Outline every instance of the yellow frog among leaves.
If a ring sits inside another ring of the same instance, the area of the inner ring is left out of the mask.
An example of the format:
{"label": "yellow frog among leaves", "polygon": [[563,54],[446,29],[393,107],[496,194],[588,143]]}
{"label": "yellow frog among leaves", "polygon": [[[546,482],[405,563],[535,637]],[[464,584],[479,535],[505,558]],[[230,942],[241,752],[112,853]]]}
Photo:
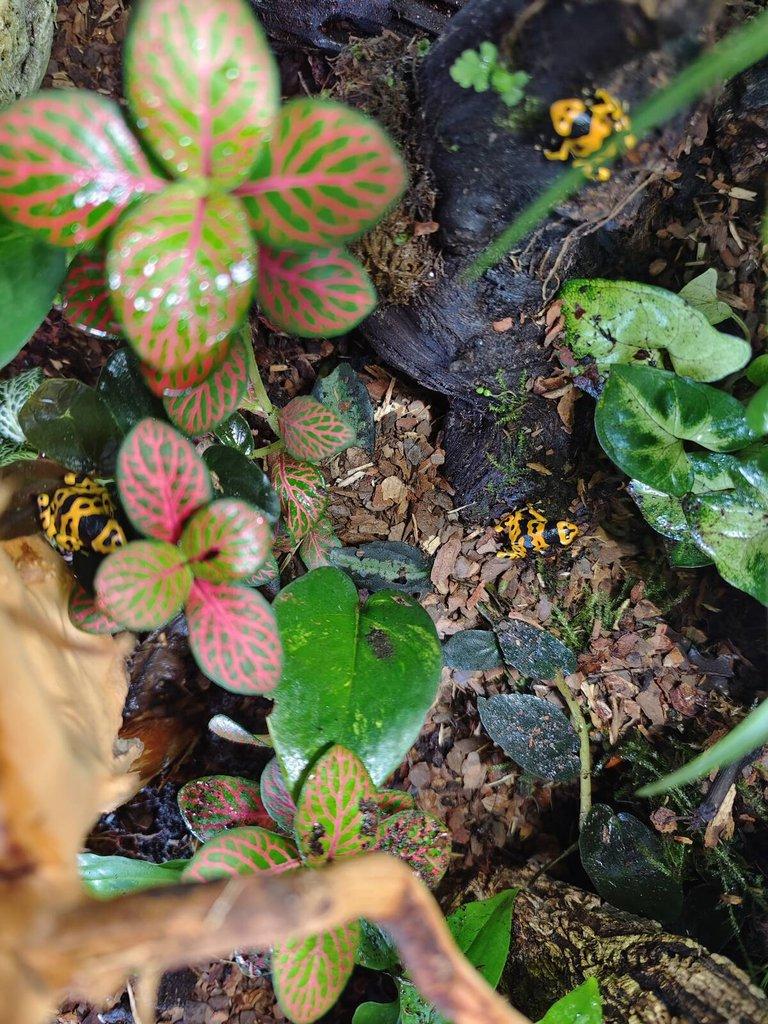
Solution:
{"label": "yellow frog among leaves", "polygon": [[559,520],[551,524],[540,511],[529,505],[523,510],[519,510],[503,518],[499,524],[495,526],[495,532],[504,534],[508,547],[496,553],[498,558],[514,560],[525,558],[530,552],[543,553],[558,543],[563,546],[569,546],[581,532],[577,525],[567,520]]}
{"label": "yellow frog among leaves", "polygon": [[44,493],[38,495],[37,502],[40,521],[44,534],[51,545],[63,554],[85,551],[92,551],[99,554],[108,554],[126,543],[125,532],[116,517],[116,509],[108,490],[89,477],[66,473],[61,486],[55,489],[52,494]]}

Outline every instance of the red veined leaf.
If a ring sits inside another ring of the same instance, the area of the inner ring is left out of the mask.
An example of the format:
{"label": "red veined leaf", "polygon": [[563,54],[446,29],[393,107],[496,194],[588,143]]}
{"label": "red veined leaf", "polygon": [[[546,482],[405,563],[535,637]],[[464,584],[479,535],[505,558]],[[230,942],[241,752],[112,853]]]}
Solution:
{"label": "red veined leaf", "polygon": [[77,255],[70,265],[62,289],[62,310],[71,324],[97,337],[118,337],[121,329],[115,318],[111,302],[110,294],[106,280],[106,270],[104,256],[100,253],[84,252]]}
{"label": "red veined leaf", "polygon": [[435,817],[417,810],[404,810],[384,819],[379,826],[372,848],[395,855],[406,862],[422,879],[426,884],[433,888],[439,883],[448,867],[451,855],[451,836],[444,823]]}
{"label": "red veined leaf", "polygon": [[347,925],[312,936],[287,942],[274,949],[272,961],[273,981],[279,1004],[288,1018],[296,1024],[310,1024],[323,1015],[334,1005],[341,994],[353,970],[360,939],[360,924],[356,921]]}
{"label": "red veined leaf", "polygon": [[217,345],[198,354],[195,360],[183,367],[164,371],[152,367],[145,363],[141,364],[142,373],[149,390],[158,397],[174,397],[202,383],[219,367],[229,355],[232,345],[232,339],[226,339]]}
{"label": "red veined leaf", "polygon": [[296,806],[286,785],[278,762],[276,757],[270,760],[263,770],[260,781],[260,793],[263,804],[272,819],[280,830],[287,833],[292,833]]}
{"label": "red veined leaf", "polygon": [[184,563],[184,556],[177,547],[162,541],[134,541],[107,557],[98,569],[95,579],[96,602],[116,621],[129,630],[140,631],[158,628],[168,622],[182,607],[190,592],[193,577],[190,569]]}
{"label": "red veined leaf", "polygon": [[192,444],[167,424],[155,419],[144,419],[132,430],[121,446],[117,467],[118,487],[123,508],[136,529],[148,536],[175,543],[180,536],[184,522],[199,508],[210,501],[213,492],[209,473]]}
{"label": "red veined leaf", "polygon": [[400,197],[407,180],[405,166],[388,135],[377,123],[357,111],[335,102],[310,99],[298,99],[285,104],[274,121],[270,143],[260,154],[249,181],[238,187],[235,193],[243,197],[255,232],[262,241],[275,249],[332,248],[363,233]]}
{"label": "red veined leaf", "polygon": [[322,515],[326,505],[327,497],[325,482],[322,472],[316,467],[306,462],[302,462],[287,454],[280,454],[269,459],[269,473],[272,484],[280,500],[281,508],[286,527],[295,543],[300,541],[312,528]]}
{"label": "red veined leaf", "polygon": [[346,333],[372,312],[376,304],[376,293],[368,275],[360,263],[343,250],[315,250],[303,253],[286,250],[275,251],[263,246],[259,251],[257,297],[263,313],[276,326],[290,333],[305,337],[330,337]]}
{"label": "red veined leaf", "polygon": [[306,395],[292,399],[279,413],[278,426],[280,435],[289,454],[300,460],[318,462],[343,450],[354,442],[356,436],[353,428],[342,420],[337,414],[310,396]]}
{"label": "red veined leaf", "polygon": [[214,582],[242,579],[256,572],[264,562],[271,549],[272,534],[270,525],[262,512],[243,501],[225,498],[213,502],[193,515],[186,525],[179,543],[189,561],[190,568],[196,577]]}
{"label": "red veined leaf", "polygon": [[202,4],[183,3],[178,0],[142,0],[131,21],[126,53],[126,95],[138,127],[173,176],[214,178],[221,186],[231,187],[246,178],[256,158],[258,147],[279,104],[279,77],[264,32],[243,0],[207,0]]}
{"label": "red veined leaf", "polygon": [[179,429],[192,436],[198,436],[214,429],[237,410],[247,390],[248,382],[248,369],[242,343],[237,340],[226,358],[204,381],[179,395],[164,398],[164,405],[169,418]]}
{"label": "red veined leaf", "polygon": [[252,875],[262,871],[277,875],[302,866],[295,846],[288,838],[259,827],[252,826],[231,829],[212,838],[196,852],[182,874],[182,879],[186,881],[202,882],[241,875]]}
{"label": "red veined leaf", "polygon": [[256,588],[261,587],[273,582],[279,582],[280,574],[278,563],[273,553],[270,551],[262,567],[255,573],[242,581],[245,585]]}
{"label": "red veined leaf", "polygon": [[375,790],[365,766],[353,753],[339,745],[335,745],[319,758],[312,767],[298,798],[294,826],[298,845],[307,864],[313,866],[332,860],[353,856],[365,848],[367,841],[364,826],[367,822],[367,812],[363,805],[369,802]]}
{"label": "red veined leaf", "polygon": [[282,665],[282,648],[273,611],[261,595],[252,589],[231,584],[215,584],[196,578],[185,610],[188,624],[190,647],[199,667],[211,679],[232,692],[248,695],[271,692],[279,681]]}
{"label": "red veined leaf", "polygon": [[120,631],[122,627],[96,604],[95,598],[76,582],[70,593],[68,610],[70,621],[78,628],[84,632],[95,635],[111,635]]}
{"label": "red veined leaf", "polygon": [[54,245],[73,246],[97,239],[112,225],[126,205],[141,194],[161,191],[167,183],[154,175],[136,139],[129,130],[115,102],[82,90],[45,90],[0,112],[0,211],[7,218],[37,231]]}
{"label": "red veined leaf", "polygon": [[305,536],[302,541],[299,551],[300,556],[306,567],[311,570],[331,565],[328,554],[331,549],[341,546],[341,542],[336,536],[333,530],[333,524],[327,516],[322,516]]}
{"label": "red veined leaf", "polygon": [[193,186],[178,182],[160,195],[147,198],[123,216],[114,231],[107,259],[108,278],[114,308],[130,341],[143,361],[164,372],[190,365],[234,331],[246,315],[251,300],[255,270],[255,249],[241,202],[225,194],[201,196]]}
{"label": "red veined leaf", "polygon": [[199,839],[205,842],[222,832],[236,827],[255,826],[268,829],[273,824],[260,798],[259,785],[246,779],[224,775],[215,775],[194,780],[184,785],[178,793],[177,800],[181,815],[190,831]]}
{"label": "red veined leaf", "polygon": [[388,816],[400,811],[411,810],[415,809],[415,800],[409,793],[399,790],[384,789],[376,792],[373,797],[372,800],[384,815]]}

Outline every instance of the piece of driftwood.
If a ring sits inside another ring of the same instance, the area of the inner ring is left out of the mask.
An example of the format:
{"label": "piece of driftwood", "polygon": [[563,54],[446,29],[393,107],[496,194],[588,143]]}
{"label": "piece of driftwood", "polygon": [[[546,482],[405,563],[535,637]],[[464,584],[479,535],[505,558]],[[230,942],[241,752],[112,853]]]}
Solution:
{"label": "piece of driftwood", "polygon": [[[660,925],[619,911],[592,894],[550,879],[539,877],[530,889],[523,888],[514,902],[512,948],[502,977],[501,990],[534,1020],[542,1017],[551,1004],[590,975],[598,978],[603,999],[605,1024],[767,1024],[768,1000],[729,959],[708,951],[693,939],[665,932]],[[526,884],[525,875],[504,869],[470,883],[470,895],[480,899],[509,887]]]}

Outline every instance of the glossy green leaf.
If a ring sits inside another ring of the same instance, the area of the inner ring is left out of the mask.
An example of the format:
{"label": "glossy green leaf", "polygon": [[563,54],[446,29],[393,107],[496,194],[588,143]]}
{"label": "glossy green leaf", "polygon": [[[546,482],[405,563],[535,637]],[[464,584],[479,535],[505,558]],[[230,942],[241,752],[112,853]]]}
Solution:
{"label": "glossy green leaf", "polygon": [[173,545],[160,541],[134,541],[109,556],[99,567],[95,581],[96,602],[115,621],[127,629],[138,631],[154,629],[163,626],[180,611],[190,592],[193,577],[181,551]]}
{"label": "glossy green leaf", "polygon": [[351,547],[335,547],[328,552],[329,563],[349,574],[357,585],[373,592],[386,589],[421,595],[430,591],[431,585],[430,577],[432,562],[419,548],[399,541],[374,541]]}
{"label": "glossy green leaf", "polygon": [[203,461],[212,474],[214,488],[225,497],[240,499],[262,510],[270,523],[274,525],[280,517],[280,501],[267,476],[258,463],[251,460],[243,453],[223,444],[213,444],[203,452]]}
{"label": "glossy green leaf", "polygon": [[678,293],[680,298],[684,299],[687,304],[702,313],[711,325],[716,325],[732,317],[731,307],[717,297],[718,274],[716,269],[709,268],[688,282]]}
{"label": "glossy green leaf", "polygon": [[698,568],[713,564],[712,559],[700,550],[693,540],[683,540],[676,542],[672,542],[667,545],[667,551],[670,564],[677,568]]}
{"label": "glossy green leaf", "polygon": [[489,898],[464,904],[447,918],[447,924],[457,944],[472,965],[476,967],[488,983],[495,988],[499,983],[509,952],[513,909],[518,890],[514,888],[504,890]]}
{"label": "glossy green leaf", "polygon": [[322,471],[311,463],[300,461],[289,455],[282,453],[269,459],[269,471],[272,485],[278,495],[285,525],[293,541],[298,542],[304,539],[318,522],[323,514],[327,504],[327,489]]}
{"label": "glossy green leaf", "polygon": [[272,532],[265,515],[245,502],[228,498],[214,501],[194,514],[186,523],[179,544],[189,561],[190,568],[195,576],[215,583],[243,579],[257,572],[270,553],[272,542]]}
{"label": "glossy green leaf", "polygon": [[382,1003],[370,1001],[360,1004],[355,1010],[352,1020],[352,1024],[398,1024],[400,1013],[399,999],[388,1003]]}
{"label": "glossy green leaf", "polygon": [[577,670],[577,658],[573,651],[553,634],[519,619],[499,621],[495,627],[496,636],[505,664],[515,669],[527,678],[542,679],[553,679],[558,672],[568,675]]}
{"label": "glossy green leaf", "polygon": [[360,377],[348,363],[341,363],[327,377],[318,378],[311,394],[321,403],[334,411],[344,420],[350,423],[356,434],[355,446],[363,448],[372,456],[375,448],[376,431],[373,408],[368,391]]}
{"label": "glossy green leaf", "polygon": [[578,738],[566,715],[555,705],[544,699],[529,694],[516,693],[495,695],[490,698],[477,697],[478,712],[485,731],[500,747],[530,775],[550,781],[569,781],[577,775],[580,767]]}
{"label": "glossy green leaf", "polygon": [[102,899],[108,899],[148,889],[177,884],[188,861],[175,861],[160,864],[121,856],[103,856],[87,852],[78,855],[78,866],[80,878],[91,896]]}
{"label": "glossy green leaf", "polygon": [[173,176],[214,179],[221,187],[231,187],[247,177],[279,103],[279,75],[264,32],[245,0],[208,0],[201,6],[175,0],[143,0],[133,10],[125,56],[125,92],[138,129]]}
{"label": "glossy green leaf", "polygon": [[255,826],[270,829],[272,822],[261,800],[259,785],[247,779],[225,775],[215,775],[192,780],[180,788],[177,798],[180,813],[190,831],[197,838],[205,842],[222,832],[236,827]]}
{"label": "glossy green leaf", "polygon": [[142,419],[147,417],[164,418],[163,405],[148,388],[141,370],[140,362],[131,349],[123,347],[110,355],[102,369],[97,386],[97,390],[122,434],[126,434]]}
{"label": "glossy green leaf", "polygon": [[768,742],[768,699],[757,707],[725,736],[686,765],[657,782],[646,785],[638,793],[642,796],[653,796],[683,786],[725,766],[735,763],[751,752],[757,750]]}
{"label": "glossy green leaf", "polygon": [[443,662],[434,625],[424,609],[404,595],[383,592],[373,595],[361,609],[354,583],[337,569],[322,568],[311,572],[285,587],[273,602],[285,651],[284,672],[276,694],[276,706],[267,723],[289,785],[294,788],[306,768],[327,745],[339,742],[362,759],[377,786],[398,766],[419,733],[425,714],[435,697]]}
{"label": "glossy green leaf", "polygon": [[371,970],[384,971],[390,970],[399,963],[399,953],[390,936],[378,926],[361,918],[361,935],[357,955],[357,963]]}
{"label": "glossy green leaf", "polygon": [[768,352],[755,358],[749,365],[746,370],[746,376],[749,381],[759,387],[768,384]]}
{"label": "glossy green leaf", "polygon": [[661,842],[651,830],[631,814],[623,812],[616,814],[607,805],[597,804],[592,807],[582,827],[579,839],[579,847],[583,866],[601,897],[618,908],[665,923],[674,921],[682,909],[682,891],[680,881],[674,876],[665,860]]}
{"label": "glossy green leaf", "polygon": [[324,1014],[334,1005],[341,994],[354,968],[360,928],[358,921],[307,938],[286,942],[275,948],[272,960],[273,983],[280,1007],[294,1024],[310,1024]]}
{"label": "glossy green leaf", "polygon": [[415,809],[399,811],[385,818],[379,825],[371,848],[397,856],[411,867],[430,888],[436,888],[450,865],[452,842],[451,835],[444,823],[434,816]]}
{"label": "glossy green leaf", "polygon": [[263,872],[279,874],[302,867],[294,842],[285,837],[258,826],[244,826],[227,830],[216,835],[199,848],[184,871],[183,876],[184,881],[205,882],[227,877],[247,876]]}
{"label": "glossy green leaf", "polygon": [[354,754],[337,744],[321,755],[311,768],[302,786],[297,802],[293,825],[298,845],[306,865],[317,866],[328,861],[347,858],[363,851],[369,840],[364,831],[367,817],[364,805],[372,798],[374,788],[366,768]]}
{"label": "glossy green leaf", "polygon": [[703,384],[684,379],[673,373],[639,365],[614,366],[597,405],[595,416],[595,429],[603,449],[622,471],[653,488],[673,495],[682,496],[692,489],[693,470],[682,441],[692,441],[712,451],[728,452],[743,448],[753,437],[747,425],[744,407],[732,396]]}
{"label": "glossy green leaf", "polygon": [[756,436],[763,436],[768,434],[768,384],[764,384],[750,400],[747,406],[746,416],[748,425]]}
{"label": "glossy green leaf", "polygon": [[[693,470],[693,479],[692,490],[694,494],[708,493],[712,491],[727,490],[741,485],[743,481],[741,460],[741,453],[734,454],[715,452],[691,451],[687,456]],[[743,454],[747,455],[748,449]]]}
{"label": "glossy green leaf", "polygon": [[245,417],[239,413],[235,413],[217,427],[214,432],[217,438],[224,444],[240,452],[246,456],[250,456],[256,449],[252,431]]}
{"label": "glossy green leaf", "polygon": [[684,503],[685,512],[695,542],[715,563],[722,577],[734,586],[748,593],[762,603],[768,606],[768,491],[746,486],[742,489],[688,497]]}
{"label": "glossy green leaf", "polygon": [[66,274],[66,258],[62,250],[49,245],[36,234],[21,227],[4,221],[0,221],[0,321],[4,325],[0,338],[0,368],[6,366],[24,346],[48,314],[58,289]]}
{"label": "glossy green leaf", "polygon": [[751,356],[751,346],[743,339],[716,331],[705,315],[681,297],[656,286],[624,281],[572,279],[560,291],[568,343],[577,357],[592,356],[601,367],[632,362],[639,351],[657,353],[666,350],[677,373],[697,381],[716,381],[744,367]]}
{"label": "glossy green leaf", "polygon": [[96,390],[75,380],[53,379],[44,382],[27,401],[19,413],[19,426],[31,446],[75,472],[83,474],[92,473],[105,476],[113,475],[121,436],[105,402]]}
{"label": "glossy green leaf", "polygon": [[628,486],[628,491],[646,521],[656,532],[669,539],[679,541],[690,537],[690,530],[683,509],[682,499],[656,490],[634,479]]}
{"label": "glossy green leaf", "polygon": [[19,422],[19,414],[24,405],[40,386],[45,379],[43,372],[38,367],[20,373],[10,378],[0,381],[0,436],[19,445],[23,445],[26,438]]}
{"label": "glossy green leaf", "polygon": [[552,1006],[539,1024],[603,1024],[602,1001],[598,982],[596,977],[589,977],[581,985],[574,989]]}

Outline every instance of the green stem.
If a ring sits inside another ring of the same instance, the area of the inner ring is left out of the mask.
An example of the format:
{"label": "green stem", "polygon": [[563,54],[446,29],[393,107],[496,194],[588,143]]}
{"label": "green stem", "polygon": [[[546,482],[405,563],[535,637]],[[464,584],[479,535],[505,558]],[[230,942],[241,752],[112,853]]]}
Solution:
{"label": "green stem", "polygon": [[[667,87],[658,91],[639,107],[632,120],[631,133],[639,140],[661,125],[708,90],[730,79],[764,58],[768,53],[768,11],[764,11],[738,30],[732,32],[682,71]],[[487,269],[495,264],[520,241],[559,204],[581,189],[587,180],[582,169],[572,168],[555,180],[551,186],[531,203],[502,234],[481,253],[465,272],[466,279],[478,279]],[[608,166],[621,155],[621,146],[618,153],[595,153],[594,166]]]}
{"label": "green stem", "polygon": [[241,407],[256,414],[263,415],[274,432],[278,434],[278,423],[277,412],[270,400],[262,380],[258,367],[250,338],[247,338],[245,346],[248,369],[248,376],[253,392],[253,398],[248,395],[241,403]]}
{"label": "green stem", "polygon": [[257,449],[249,456],[251,459],[264,458],[275,452],[282,450],[284,447],[283,441],[279,439],[270,444],[261,448]]}
{"label": "green stem", "polygon": [[576,699],[570,690],[561,672],[558,671],[554,680],[558,690],[566,703],[570,714],[572,723],[578,735],[580,743],[580,802],[579,825],[581,829],[591,808],[592,799],[591,780],[591,754],[590,747],[589,726]]}

